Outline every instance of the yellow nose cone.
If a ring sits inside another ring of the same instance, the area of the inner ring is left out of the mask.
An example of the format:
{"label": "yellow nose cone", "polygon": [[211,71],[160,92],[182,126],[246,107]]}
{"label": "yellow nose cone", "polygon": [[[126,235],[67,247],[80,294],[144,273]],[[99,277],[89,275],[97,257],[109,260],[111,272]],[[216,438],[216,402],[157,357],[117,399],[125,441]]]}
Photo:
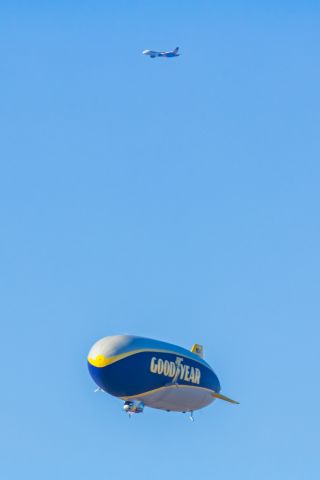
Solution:
{"label": "yellow nose cone", "polygon": [[92,365],[100,368],[106,366],[109,362],[107,358],[100,354],[101,355],[98,355],[94,358],[90,356],[88,358],[88,362]]}

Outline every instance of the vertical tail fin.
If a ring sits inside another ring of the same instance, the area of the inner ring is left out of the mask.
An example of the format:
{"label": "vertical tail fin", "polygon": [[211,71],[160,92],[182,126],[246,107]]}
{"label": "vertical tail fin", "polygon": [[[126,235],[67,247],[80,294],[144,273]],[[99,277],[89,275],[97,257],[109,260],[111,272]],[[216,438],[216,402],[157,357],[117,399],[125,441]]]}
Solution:
{"label": "vertical tail fin", "polygon": [[173,53],[177,54],[179,49],[179,47],[176,47],[173,51]]}
{"label": "vertical tail fin", "polygon": [[201,358],[205,357],[204,356],[204,351],[203,346],[198,344],[194,344],[191,349],[191,353],[192,352],[197,355]]}

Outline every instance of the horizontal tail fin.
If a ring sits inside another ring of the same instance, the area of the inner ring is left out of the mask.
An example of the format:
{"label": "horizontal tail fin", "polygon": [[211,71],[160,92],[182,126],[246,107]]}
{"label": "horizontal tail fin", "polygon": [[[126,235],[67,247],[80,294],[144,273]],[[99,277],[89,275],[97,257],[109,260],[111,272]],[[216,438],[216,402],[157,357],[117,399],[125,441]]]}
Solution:
{"label": "horizontal tail fin", "polygon": [[219,399],[226,401],[230,403],[237,404],[239,404],[239,402],[230,398],[219,393],[214,392],[213,394],[212,392],[212,396]]}

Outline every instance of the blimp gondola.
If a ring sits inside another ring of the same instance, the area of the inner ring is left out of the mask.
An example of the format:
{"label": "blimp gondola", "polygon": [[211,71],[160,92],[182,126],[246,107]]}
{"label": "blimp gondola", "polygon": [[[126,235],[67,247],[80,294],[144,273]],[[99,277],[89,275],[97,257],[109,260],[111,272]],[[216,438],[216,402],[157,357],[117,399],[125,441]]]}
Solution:
{"label": "blimp gondola", "polygon": [[90,350],[88,356],[88,368],[92,378],[100,390],[110,394],[124,401],[123,409],[130,415],[142,412],[145,407],[177,412],[190,412],[190,418],[193,419],[193,411],[209,406],[216,398],[232,403],[239,403],[220,393],[221,388],[220,383],[216,374],[203,357],[203,346],[194,344],[191,350],[158,340],[129,335],[105,336],[95,343]]}

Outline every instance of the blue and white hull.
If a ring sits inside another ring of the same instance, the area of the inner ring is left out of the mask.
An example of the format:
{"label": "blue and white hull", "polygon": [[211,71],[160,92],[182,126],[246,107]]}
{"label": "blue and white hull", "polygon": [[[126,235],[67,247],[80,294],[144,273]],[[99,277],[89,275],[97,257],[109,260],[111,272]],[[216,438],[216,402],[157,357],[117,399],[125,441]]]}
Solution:
{"label": "blue and white hull", "polygon": [[104,391],[125,401],[141,401],[146,406],[164,410],[181,412],[197,410],[210,404],[220,391],[220,383],[212,368],[198,355],[181,347],[157,340],[125,335],[106,337],[98,341],[91,349],[88,356],[88,366],[90,374],[97,385]]}

